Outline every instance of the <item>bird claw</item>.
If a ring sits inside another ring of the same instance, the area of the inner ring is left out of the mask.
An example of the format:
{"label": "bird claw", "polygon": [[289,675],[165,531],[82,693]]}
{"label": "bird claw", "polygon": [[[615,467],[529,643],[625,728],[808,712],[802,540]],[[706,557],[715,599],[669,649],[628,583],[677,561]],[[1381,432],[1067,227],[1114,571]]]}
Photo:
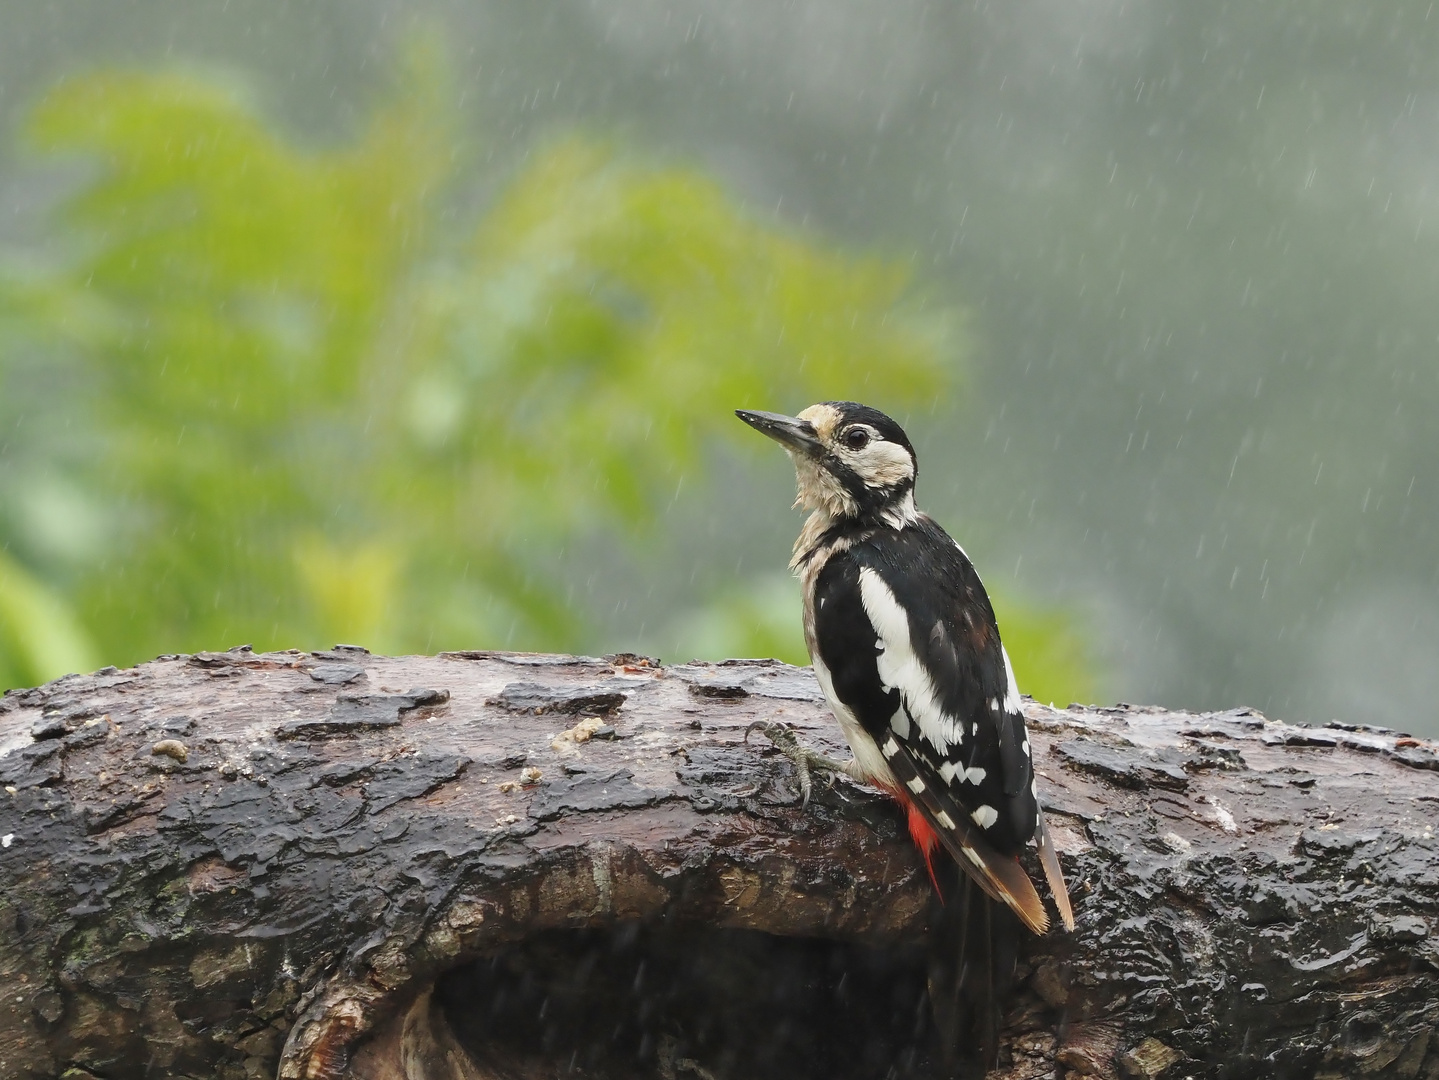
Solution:
{"label": "bird claw", "polygon": [[836,774],[845,771],[845,765],[801,744],[790,726],[782,722],[761,720],[750,723],[745,733],[744,742],[748,742],[750,734],[757,730],[763,734],[777,750],[794,764],[802,799],[802,808],[807,808],[813,790],[812,771],[828,773],[828,783],[832,786]]}

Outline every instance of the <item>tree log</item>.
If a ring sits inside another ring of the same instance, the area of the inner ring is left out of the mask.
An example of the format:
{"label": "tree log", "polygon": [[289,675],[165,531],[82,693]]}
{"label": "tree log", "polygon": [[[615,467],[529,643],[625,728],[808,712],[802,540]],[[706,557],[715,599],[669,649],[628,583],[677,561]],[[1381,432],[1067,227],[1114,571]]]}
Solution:
{"label": "tree log", "polygon": [[[789,762],[744,733],[752,720],[786,720],[810,746],[845,753],[810,672],[763,660],[661,667],[650,660],[478,653],[386,659],[343,646],[329,652],[177,656],[7,694],[0,704],[0,924],[0,1076],[122,1078],[160,1076],[475,1080],[482,1077],[929,1077],[923,958],[933,892],[895,806],[842,779],[801,808]],[[1131,707],[1057,709],[1025,702],[1044,803],[1076,904],[1078,930],[1029,940],[1005,1024],[1001,1077],[1439,1077],[1439,756],[1432,745],[1377,728],[1285,726],[1249,710],[1200,715]]]}

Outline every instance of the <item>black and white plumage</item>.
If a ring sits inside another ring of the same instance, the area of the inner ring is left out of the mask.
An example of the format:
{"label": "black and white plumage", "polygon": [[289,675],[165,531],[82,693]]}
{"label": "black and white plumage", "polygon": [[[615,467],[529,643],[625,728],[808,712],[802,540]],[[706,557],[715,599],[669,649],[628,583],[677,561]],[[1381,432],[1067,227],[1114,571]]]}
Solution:
{"label": "black and white plumage", "polygon": [[795,463],[799,486],[798,504],[810,510],[790,563],[803,584],[805,636],[818,680],[855,756],[844,768],[851,776],[889,791],[908,809],[912,834],[927,858],[940,844],[988,896],[1009,906],[1036,934],[1046,932],[1050,918],[1016,854],[1035,840],[1053,899],[1066,928],[1074,926],[1068,896],[1040,808],[1020,696],[988,596],[969,558],[940,526],[914,508],[915,452],[900,426],[881,412],[849,401],[813,405],[796,417],[739,410],[739,418],[785,445]]}

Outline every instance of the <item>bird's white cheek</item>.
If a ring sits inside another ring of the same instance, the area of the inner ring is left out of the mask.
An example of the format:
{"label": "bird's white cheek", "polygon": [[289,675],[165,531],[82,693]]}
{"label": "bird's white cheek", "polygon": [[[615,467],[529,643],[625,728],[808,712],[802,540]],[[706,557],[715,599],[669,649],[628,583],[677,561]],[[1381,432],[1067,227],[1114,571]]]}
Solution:
{"label": "bird's white cheek", "polygon": [[897,443],[886,441],[874,442],[864,451],[849,458],[850,467],[869,485],[880,487],[891,487],[896,486],[912,478],[914,474],[913,462],[908,452]]}

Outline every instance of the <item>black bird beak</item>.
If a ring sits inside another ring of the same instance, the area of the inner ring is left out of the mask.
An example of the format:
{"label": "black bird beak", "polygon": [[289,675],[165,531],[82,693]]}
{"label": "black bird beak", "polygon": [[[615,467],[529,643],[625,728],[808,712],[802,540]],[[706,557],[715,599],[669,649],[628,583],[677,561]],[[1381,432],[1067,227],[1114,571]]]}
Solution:
{"label": "black bird beak", "polygon": [[810,422],[781,414],[746,410],[736,410],[737,417],[757,430],[782,444],[789,450],[809,456],[816,457],[823,453],[823,448]]}

